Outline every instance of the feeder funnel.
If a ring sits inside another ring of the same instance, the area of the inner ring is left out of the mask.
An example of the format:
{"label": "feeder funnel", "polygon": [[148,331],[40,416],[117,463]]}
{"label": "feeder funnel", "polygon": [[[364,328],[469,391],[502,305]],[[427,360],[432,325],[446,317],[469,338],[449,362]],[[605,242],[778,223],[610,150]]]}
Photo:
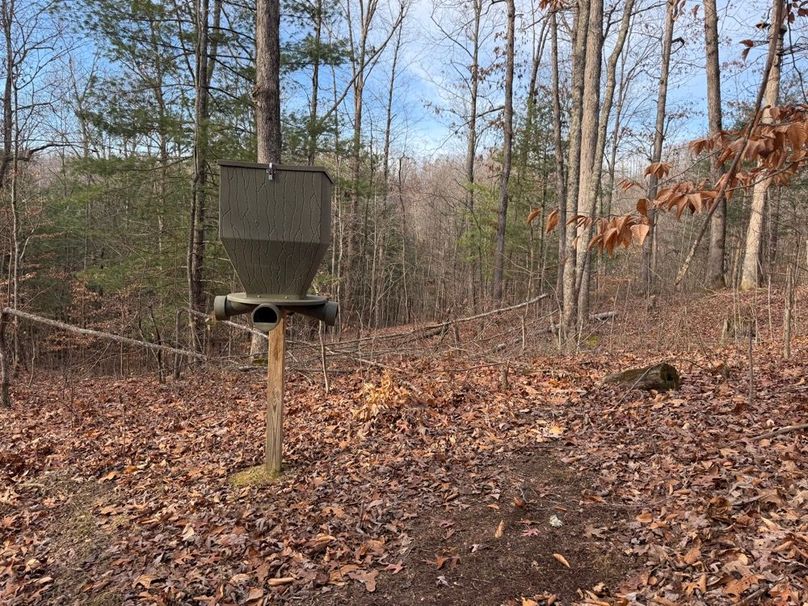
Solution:
{"label": "feeder funnel", "polygon": [[218,297],[214,304],[214,313],[219,320],[240,313],[250,312],[260,305],[274,305],[281,309],[303,313],[333,325],[336,317],[336,304],[307,294],[330,242],[331,218],[330,207],[332,180],[323,168],[221,161],[219,234],[224,247],[246,291]]}

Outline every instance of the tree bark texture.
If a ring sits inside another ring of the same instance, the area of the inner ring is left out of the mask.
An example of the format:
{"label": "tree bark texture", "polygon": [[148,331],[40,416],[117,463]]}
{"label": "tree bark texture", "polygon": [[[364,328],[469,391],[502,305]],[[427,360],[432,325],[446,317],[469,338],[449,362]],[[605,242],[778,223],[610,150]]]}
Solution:
{"label": "tree bark texture", "polygon": [[637,389],[663,391],[680,388],[681,382],[680,376],[676,368],[666,363],[628,370],[607,376],[603,382],[607,384],[618,384],[624,386],[628,389]]}
{"label": "tree bark texture", "polygon": [[[206,309],[206,301],[204,285],[204,261],[206,245],[205,227],[207,208],[209,125],[209,91],[216,58],[217,37],[212,41],[210,35],[210,0],[196,0],[195,10],[196,32],[194,86],[195,90],[194,122],[192,203],[190,211],[187,262],[189,309],[203,313]],[[196,314],[189,314],[190,348],[196,352],[204,352],[205,325]],[[213,23],[214,31],[218,30],[221,13],[222,0],[214,0]]]}
{"label": "tree bark texture", "polygon": [[[581,196],[587,216],[594,220],[596,215],[601,188],[604,158],[608,127],[616,85],[617,66],[630,29],[633,14],[634,0],[626,0],[617,36],[607,62],[605,87],[598,117],[593,162],[585,192]],[[582,242],[580,246],[584,261],[579,263],[577,270],[578,306],[578,323],[582,325],[589,315],[589,286],[591,271],[591,261],[592,251],[588,250],[594,227],[591,225],[581,233]],[[600,36],[602,45],[602,33]]]}
{"label": "tree bark texture", "polygon": [[495,259],[493,278],[493,298],[496,304],[502,301],[503,292],[508,202],[509,204],[509,185],[512,161],[513,133],[513,90],[515,39],[515,0],[507,0],[507,28],[506,51],[505,92],[503,115],[503,129],[502,172],[500,178],[500,187]]}
{"label": "tree bark texture", "polygon": [[[761,284],[762,276],[762,247],[764,218],[766,207],[767,194],[771,179],[763,179],[754,184],[750,212],[746,235],[746,241],[740,286],[741,290],[750,290],[756,288]],[[781,27],[783,16],[782,0],[774,0],[772,12],[773,16],[770,35],[772,39],[776,39],[776,49],[774,61],[768,75],[764,97],[762,114],[760,122],[764,125],[773,121],[769,108],[776,106],[778,102],[780,85],[780,70],[783,33]]]}
{"label": "tree bark texture", "polygon": [[[704,20],[706,67],[707,103],[709,132],[712,137],[722,131],[721,92],[719,58],[718,24],[716,0],[704,0]],[[710,226],[710,240],[707,267],[707,283],[712,288],[722,288],[726,285],[725,278],[726,207],[726,199],[720,202],[713,215]],[[717,182],[722,172],[716,155],[711,158],[711,179],[713,183]]]}
{"label": "tree bark texture", "polygon": [[[656,163],[661,161],[665,127],[667,95],[674,23],[678,4],[677,0],[667,0],[666,15],[662,43],[661,69],[656,114],[653,148],[651,162]],[[654,251],[656,235],[656,214],[651,203],[648,210],[648,217],[651,222],[651,227],[646,238],[643,243],[640,281],[646,295],[650,295],[653,286],[654,266]],[[656,198],[658,189],[658,177],[653,173],[649,176],[647,198],[652,201]]]}
{"label": "tree bark texture", "polygon": [[[570,121],[567,167],[566,206],[566,220],[568,221],[578,214],[578,204],[582,137],[581,132],[587,40],[589,29],[590,0],[579,0],[576,15],[572,59],[572,87],[570,103]],[[577,231],[574,225],[566,227],[564,271],[562,286],[562,329],[568,338],[575,329],[577,295],[575,286],[577,257],[576,244]]]}
{"label": "tree bark texture", "polygon": [[566,254],[566,182],[562,135],[561,131],[562,115],[560,97],[558,31],[557,11],[555,9],[551,15],[551,75],[553,118],[553,138],[556,185],[556,197],[559,213],[558,234],[558,262],[556,284],[556,292],[563,292],[564,261]]}
{"label": "tree bark texture", "polygon": [[[257,162],[262,163],[280,163],[281,159],[280,86],[279,80],[280,64],[280,47],[279,36],[280,14],[279,0],[257,0],[256,7],[256,80],[254,96],[257,143]],[[252,361],[262,357],[267,351],[267,340],[257,335],[251,335],[250,354]],[[316,112],[316,102],[313,101],[312,112]]]}

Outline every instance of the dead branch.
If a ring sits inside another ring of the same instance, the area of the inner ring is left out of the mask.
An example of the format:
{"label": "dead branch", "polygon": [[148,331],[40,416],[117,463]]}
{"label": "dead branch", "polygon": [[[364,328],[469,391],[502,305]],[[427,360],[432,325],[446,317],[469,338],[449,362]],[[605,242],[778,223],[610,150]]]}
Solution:
{"label": "dead branch", "polygon": [[[215,322],[248,332],[261,337],[266,340],[268,339],[268,335],[249,326],[237,323],[227,320],[215,320]],[[212,315],[191,309],[187,309],[187,311],[193,315],[209,321],[212,320]]]}
{"label": "dead branch", "polygon": [[808,423],[787,426],[774,430],[752,437],[752,440],[756,440],[765,439],[773,437],[795,431],[799,431],[803,430],[808,429]]}
{"label": "dead branch", "polygon": [[[377,340],[390,339],[405,336],[412,335],[419,332],[426,332],[430,334],[426,336],[433,336],[440,333],[441,329],[452,325],[471,321],[517,309],[531,305],[548,297],[548,294],[543,294],[527,301],[514,305],[489,311],[471,316],[464,317],[433,324],[412,328],[406,330],[358,338],[353,340],[340,342],[339,345],[344,346],[371,340],[379,341]],[[316,347],[314,343],[309,346]]]}
{"label": "dead branch", "polygon": [[1,313],[18,317],[32,322],[50,326],[76,334],[97,338],[109,340],[121,343],[145,348],[157,351],[164,351],[203,360],[207,359],[204,355],[179,349],[173,347],[151,343],[114,334],[90,329],[82,328],[12,308],[4,308]]}

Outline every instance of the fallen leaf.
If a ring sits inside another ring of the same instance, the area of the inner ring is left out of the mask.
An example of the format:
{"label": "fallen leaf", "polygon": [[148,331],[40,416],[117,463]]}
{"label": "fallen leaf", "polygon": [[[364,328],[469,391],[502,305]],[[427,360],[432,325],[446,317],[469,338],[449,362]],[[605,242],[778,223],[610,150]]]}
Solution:
{"label": "fallen leaf", "polygon": [[504,520],[501,520],[496,529],[494,535],[494,537],[498,539],[502,537],[504,532],[505,524]]}
{"label": "fallen leaf", "polygon": [[724,592],[735,597],[739,597],[750,588],[757,584],[759,579],[758,575],[748,575],[738,579],[734,580],[725,585]]}
{"label": "fallen leaf", "polygon": [[553,557],[559,562],[565,566],[565,567],[570,568],[570,565],[566,558],[562,555],[558,553],[553,553]]}
{"label": "fallen leaf", "polygon": [[189,524],[185,526],[185,527],[181,536],[184,541],[188,541],[195,536],[195,532],[194,527]]}
{"label": "fallen leaf", "polygon": [[637,515],[635,519],[639,522],[644,524],[648,524],[652,522],[654,518],[651,512],[647,511]]}
{"label": "fallen leaf", "polygon": [[145,574],[141,574],[135,581],[131,587],[135,588],[139,585],[146,589],[150,589],[152,583],[156,580],[156,576]]}
{"label": "fallen leaf", "polygon": [[684,555],[683,559],[686,564],[692,565],[699,561],[701,557],[701,552],[699,546],[694,546]]}
{"label": "fallen leaf", "polygon": [[378,569],[369,571],[357,571],[350,574],[350,577],[363,583],[367,592],[372,593],[376,591],[376,579],[379,573]]}
{"label": "fallen leaf", "polygon": [[251,588],[248,593],[246,600],[248,602],[258,601],[264,597],[264,591],[259,588]]}

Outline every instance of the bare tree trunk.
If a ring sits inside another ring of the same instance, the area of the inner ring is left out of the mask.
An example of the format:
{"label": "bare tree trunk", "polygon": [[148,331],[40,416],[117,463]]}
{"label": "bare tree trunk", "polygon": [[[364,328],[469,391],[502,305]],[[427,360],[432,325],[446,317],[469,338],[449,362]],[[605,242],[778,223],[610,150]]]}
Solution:
{"label": "bare tree trunk", "polygon": [[566,254],[566,180],[563,153],[563,144],[561,130],[562,119],[560,98],[558,32],[557,11],[553,10],[551,18],[552,58],[551,56],[552,84],[553,123],[553,137],[556,184],[556,195],[559,213],[559,223],[558,258],[556,291],[561,292],[563,287],[564,261]]}
{"label": "bare tree trunk", "polygon": [[10,395],[10,371],[8,361],[7,350],[5,338],[5,332],[8,321],[8,315],[4,312],[0,310],[0,407],[8,408],[12,408],[12,401]]}
{"label": "bare tree trunk", "polygon": [[795,300],[794,291],[794,276],[795,274],[793,265],[789,264],[787,268],[785,292],[783,331],[783,356],[787,361],[791,356],[791,345],[793,326],[793,313]]}
{"label": "bare tree trunk", "polygon": [[[479,81],[479,42],[482,8],[482,0],[473,0],[473,9],[474,13],[471,38],[472,46],[471,52],[469,109],[467,135],[467,146],[465,162],[466,191],[465,198],[466,209],[474,222],[475,206],[475,162],[477,143],[477,112]],[[472,300],[476,306],[478,287],[482,288],[482,253],[478,244],[477,256],[472,268],[472,278],[469,282]]]}
{"label": "bare tree trunk", "polygon": [[14,122],[13,117],[12,95],[14,84],[15,60],[12,39],[12,30],[15,11],[15,0],[2,0],[0,7],[4,41],[6,54],[5,59],[5,67],[6,71],[4,80],[3,101],[3,155],[0,159],[0,188],[5,187],[8,169],[12,156],[13,126]]}
{"label": "bare tree trunk", "polygon": [[[704,17],[708,118],[709,132],[712,137],[722,130],[721,93],[719,59],[718,24],[716,0],[704,0]],[[725,199],[720,202],[713,215],[710,226],[710,241],[707,266],[707,283],[712,288],[722,288],[726,285],[725,278],[726,205]],[[721,175],[721,167],[715,154],[711,159],[711,181],[716,184]]]}
{"label": "bare tree trunk", "polygon": [[[11,163],[11,172],[9,180],[10,186],[11,234],[11,268],[9,285],[10,291],[10,302],[12,309],[20,308],[19,297],[19,283],[21,255],[20,250],[20,216],[18,194],[18,176],[19,166],[18,162],[19,148],[19,132],[15,123],[14,130],[13,159]],[[13,371],[17,370],[20,356],[18,335],[19,329],[17,318],[14,316],[13,323],[11,360]]]}
{"label": "bare tree trunk", "polygon": [[280,11],[279,0],[256,0],[256,82],[253,95],[255,103],[257,147],[257,160],[262,163],[279,163],[281,159],[280,89],[280,45],[279,41]]}
{"label": "bare tree trunk", "polygon": [[[568,221],[578,214],[578,202],[580,178],[582,137],[581,133],[587,41],[589,30],[590,0],[578,0],[573,46],[572,83],[567,171],[566,206],[566,220]],[[566,236],[563,283],[563,315],[561,324],[568,338],[573,331],[576,320],[577,295],[576,290],[576,274],[577,258],[576,243],[577,231],[575,226],[569,226],[566,231]]]}
{"label": "bare tree trunk", "polygon": [[[741,290],[750,290],[756,288],[761,284],[762,274],[762,250],[763,228],[767,194],[771,179],[762,179],[754,185],[753,189],[750,216],[747,228],[746,241],[740,287]],[[769,72],[764,97],[761,124],[767,124],[773,122],[770,109],[777,105],[779,96],[782,41],[783,32],[781,28],[783,9],[781,0],[773,0],[773,16],[770,37],[776,37],[776,50],[773,64]]]}
{"label": "bare tree trunk", "polygon": [[317,116],[318,112],[319,80],[320,53],[323,19],[323,0],[315,0],[314,13],[314,45],[316,54],[312,70],[310,110],[309,115],[307,151],[307,163],[312,166],[315,160],[318,144],[318,139],[319,125]]}
{"label": "bare tree trunk", "polygon": [[775,0],[774,4],[772,33],[770,36],[766,61],[762,75],[761,84],[757,94],[751,117],[744,130],[743,145],[740,151],[735,154],[733,161],[727,172],[727,178],[723,180],[716,194],[716,200],[708,212],[682,263],[674,281],[674,285],[677,289],[687,274],[691,265],[696,252],[706,232],[710,221],[720,202],[725,199],[728,186],[734,180],[741,163],[741,160],[749,146],[749,139],[761,116],[761,110],[764,98],[769,87],[771,73],[779,62],[779,54],[778,50],[782,41],[782,31],[776,36],[777,29],[783,23],[784,9],[781,0]]}
{"label": "bare tree trunk", "polygon": [[390,192],[390,156],[393,115],[393,106],[399,54],[401,49],[403,27],[399,27],[393,51],[393,57],[387,98],[383,156],[383,197],[384,227],[381,236],[377,236],[379,248],[378,252],[381,269],[379,273],[378,284],[374,286],[376,293],[373,303],[375,311],[374,321],[376,326],[380,326],[382,322],[383,311],[382,300],[382,294],[386,277],[385,248],[387,233],[387,219],[389,210]]}
{"label": "bare tree trunk", "polygon": [[[257,143],[257,162],[262,163],[280,163],[282,143],[281,137],[280,108],[280,44],[279,40],[280,12],[279,0],[257,0],[256,9],[256,82],[253,94],[255,105],[255,112]],[[254,361],[267,354],[267,339],[253,333],[250,344],[250,357]],[[316,113],[316,103],[312,111]]]}
{"label": "bare tree trunk", "polygon": [[[594,164],[603,160],[596,157],[596,151],[599,128],[601,68],[603,43],[603,0],[590,0],[589,28],[586,52],[581,127],[581,146],[578,199],[578,214],[591,215],[589,205],[596,202],[598,185],[593,181]],[[578,313],[578,325],[582,325],[586,320],[577,304],[577,300],[582,280],[587,268],[586,235],[589,229],[579,226],[576,230],[577,243],[576,247],[578,251],[575,270],[575,287],[576,309]]]}
{"label": "bare tree trunk", "polygon": [[[662,43],[661,69],[658,93],[654,141],[651,162],[656,163],[661,161],[665,126],[667,93],[674,22],[677,15],[677,0],[667,0],[666,15]],[[655,223],[656,219],[652,205],[649,205],[648,217],[651,222],[651,227],[647,236],[643,243],[641,273],[640,280],[647,296],[652,289],[654,269],[653,264],[653,252],[656,229]],[[657,197],[658,181],[656,174],[652,173],[649,177],[647,196],[649,200],[653,200]]]}
{"label": "bare tree trunk", "polygon": [[403,320],[406,325],[411,321],[411,304],[408,287],[408,268],[407,249],[406,245],[408,234],[406,218],[406,212],[403,193],[403,163],[404,157],[399,157],[397,180],[397,192],[401,215],[401,230],[402,245],[401,250],[403,305],[404,316]]}
{"label": "bare tree trunk", "polygon": [[[581,197],[586,206],[587,215],[594,219],[598,206],[607,133],[616,85],[617,66],[630,29],[634,4],[634,0],[626,0],[619,31],[607,63],[606,83],[597,124],[593,162],[585,192]],[[589,242],[592,236],[593,229],[591,225],[581,233],[582,242],[580,247],[585,261],[578,266],[578,324],[583,325],[589,318],[589,286],[591,271],[591,251],[589,251]],[[598,31],[590,32],[590,36],[598,35]],[[602,20],[602,5],[600,9]],[[602,32],[600,36],[602,44]]]}
{"label": "bare tree trunk", "polygon": [[[5,63],[6,70],[3,95],[3,156],[0,160],[0,191],[5,191],[10,183],[9,201],[11,220],[8,280],[6,298],[8,305],[15,309],[18,307],[18,286],[20,253],[19,236],[20,232],[17,193],[18,131],[15,108],[16,102],[16,84],[14,79],[16,68],[15,51],[12,38],[12,31],[16,17],[15,12],[16,5],[15,0],[3,0],[0,5],[4,43],[6,52]],[[11,357],[12,367],[16,369],[18,354],[17,329],[18,325],[16,317],[14,317],[13,345]],[[8,368],[8,360],[4,358],[4,363]],[[5,379],[9,380],[6,368]],[[12,170],[9,179],[9,166]]]}
{"label": "bare tree trunk", "polygon": [[769,275],[774,273],[777,261],[778,253],[779,237],[781,226],[781,222],[782,188],[777,188],[776,195],[773,201],[769,205],[768,219],[766,223],[768,228],[768,240],[766,250],[766,258]]}
{"label": "bare tree trunk", "polygon": [[[209,18],[210,0],[196,0],[195,18],[196,22],[195,70],[194,77],[195,95],[194,118],[194,153],[192,199],[189,227],[189,241],[187,257],[188,286],[189,290],[189,308],[193,311],[204,312],[206,307],[204,284],[205,226],[207,207],[208,157],[209,135],[209,91],[212,75],[215,65],[216,42],[211,42]],[[193,351],[204,352],[205,324],[197,315],[189,312],[190,346]],[[222,0],[214,0],[214,29],[218,29]]]}
{"label": "bare tree trunk", "polygon": [[492,292],[495,303],[501,303],[503,292],[507,215],[509,196],[509,187],[512,159],[513,133],[513,86],[515,43],[515,5],[514,0],[507,0],[507,25],[505,87],[505,93],[503,115],[503,148],[502,171],[500,179],[500,187],[495,259]]}

